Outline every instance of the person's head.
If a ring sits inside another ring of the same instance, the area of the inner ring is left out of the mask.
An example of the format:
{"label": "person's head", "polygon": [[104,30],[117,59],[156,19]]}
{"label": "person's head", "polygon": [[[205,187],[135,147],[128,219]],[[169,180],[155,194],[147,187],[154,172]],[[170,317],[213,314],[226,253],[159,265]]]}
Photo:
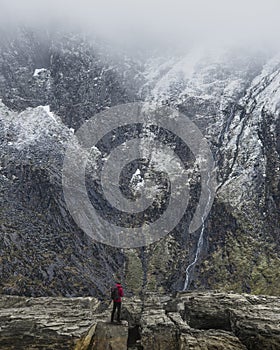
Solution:
{"label": "person's head", "polygon": [[121,276],[119,274],[115,274],[114,279],[116,283],[121,283]]}

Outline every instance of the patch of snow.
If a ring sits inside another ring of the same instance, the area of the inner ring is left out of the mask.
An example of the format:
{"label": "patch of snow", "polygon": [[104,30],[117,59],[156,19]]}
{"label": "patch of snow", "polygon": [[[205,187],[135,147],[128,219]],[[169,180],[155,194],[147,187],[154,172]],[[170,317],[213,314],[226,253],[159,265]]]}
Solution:
{"label": "patch of snow", "polygon": [[41,69],[35,69],[34,74],[33,72],[33,77],[37,77],[38,76],[42,73],[48,72],[47,71],[47,69],[43,68],[39,68]]}
{"label": "patch of snow", "polygon": [[255,99],[257,103],[257,107],[260,111],[264,107],[272,113],[277,113],[280,109],[280,54],[277,54],[265,64],[261,72],[252,82],[250,90],[252,91],[252,99]]}
{"label": "patch of snow", "polygon": [[137,169],[133,175],[132,176],[130,182],[133,186],[135,191],[138,192],[144,185],[144,179],[142,178],[140,169]]}
{"label": "patch of snow", "polygon": [[30,108],[20,113],[13,112],[0,103],[0,122],[4,129],[4,132],[12,136],[6,140],[8,146],[17,148],[18,149],[22,149],[45,139],[50,138],[57,142],[62,143],[66,141],[71,132],[62,122],[59,117],[50,112],[49,106],[39,106],[35,108]]}
{"label": "patch of snow", "polygon": [[155,101],[158,105],[166,101],[171,101],[171,103],[183,103],[187,98],[192,97],[219,106],[221,111],[226,109],[230,101],[235,100],[244,89],[248,79],[248,65],[244,64],[244,60],[235,58],[234,53],[229,53],[226,49],[208,48],[203,48],[197,47],[184,55],[173,57],[157,57],[149,60],[146,64],[143,76],[146,81],[140,93],[145,95],[148,103]]}
{"label": "patch of snow", "polygon": [[[159,67],[160,72],[157,74],[160,75],[161,70],[166,70],[168,66],[170,67],[167,72],[157,82],[151,92],[152,99],[159,100],[168,99],[172,92],[181,92],[184,88],[187,81],[191,79],[195,71],[196,66],[202,56],[201,50],[195,50],[190,53],[184,57],[174,62],[174,58],[168,61]],[[150,78],[154,76],[154,74],[149,76]]]}
{"label": "patch of snow", "polygon": [[52,119],[57,123],[57,119],[55,117],[54,113],[50,111],[50,106],[49,105],[45,106],[37,106],[43,108]]}

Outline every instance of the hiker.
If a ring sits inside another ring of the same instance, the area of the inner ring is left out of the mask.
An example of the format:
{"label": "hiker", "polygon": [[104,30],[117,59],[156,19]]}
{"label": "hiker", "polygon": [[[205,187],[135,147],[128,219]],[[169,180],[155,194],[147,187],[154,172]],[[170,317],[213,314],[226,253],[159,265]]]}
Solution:
{"label": "hiker", "polygon": [[115,281],[116,282],[114,287],[112,288],[111,293],[111,298],[113,301],[113,307],[111,317],[111,323],[115,322],[114,321],[114,316],[117,309],[117,322],[120,323],[121,323],[120,317],[121,311],[121,307],[122,299],[121,299],[123,296],[124,295],[122,286],[120,282],[121,280],[120,276],[116,276]]}

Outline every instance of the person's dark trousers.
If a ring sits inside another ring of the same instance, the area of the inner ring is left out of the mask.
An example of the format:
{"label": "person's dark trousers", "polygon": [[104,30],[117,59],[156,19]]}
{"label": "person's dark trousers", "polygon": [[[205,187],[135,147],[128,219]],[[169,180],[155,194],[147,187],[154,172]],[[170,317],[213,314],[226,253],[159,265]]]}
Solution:
{"label": "person's dark trousers", "polygon": [[117,309],[117,321],[120,322],[121,306],[121,302],[118,302],[114,301],[113,304],[113,308],[111,316],[111,322],[115,321],[114,320],[114,316]]}

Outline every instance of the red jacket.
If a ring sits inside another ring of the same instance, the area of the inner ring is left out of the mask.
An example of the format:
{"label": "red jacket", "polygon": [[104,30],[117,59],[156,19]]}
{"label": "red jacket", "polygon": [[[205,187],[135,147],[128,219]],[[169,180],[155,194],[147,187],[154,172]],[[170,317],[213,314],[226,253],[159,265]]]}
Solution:
{"label": "red jacket", "polygon": [[123,298],[124,294],[123,289],[120,283],[116,283],[116,287],[118,288],[119,296],[119,298],[115,299],[114,298],[114,302],[119,302],[123,301],[121,299],[122,296]]}

